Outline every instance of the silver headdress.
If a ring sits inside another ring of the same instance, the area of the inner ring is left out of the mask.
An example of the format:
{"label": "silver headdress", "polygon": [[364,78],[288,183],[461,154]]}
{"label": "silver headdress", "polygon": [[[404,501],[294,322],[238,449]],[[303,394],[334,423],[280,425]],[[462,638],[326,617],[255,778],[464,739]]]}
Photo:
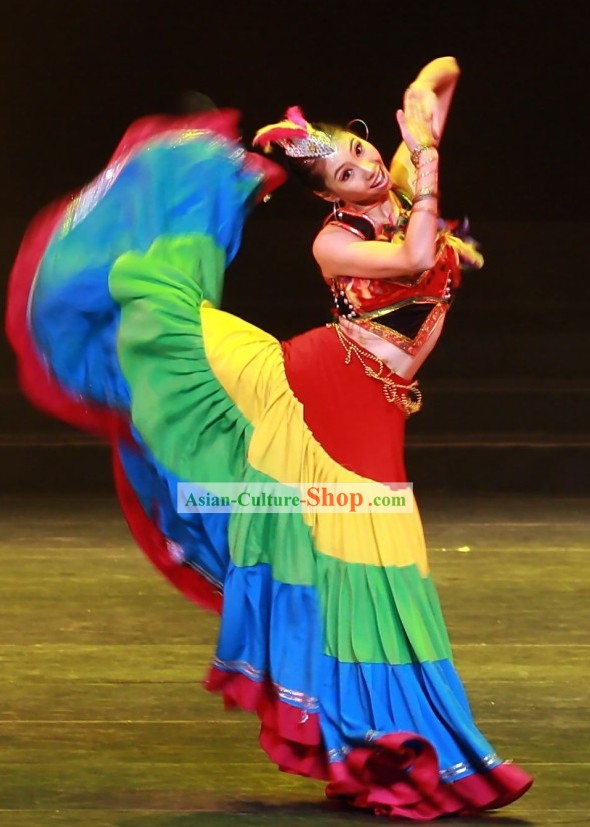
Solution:
{"label": "silver headdress", "polygon": [[256,134],[253,141],[253,145],[260,145],[267,153],[274,143],[281,146],[289,157],[309,160],[328,157],[334,154],[337,150],[335,142],[326,132],[315,128],[306,120],[300,108],[295,106],[288,108],[283,121],[261,128]]}

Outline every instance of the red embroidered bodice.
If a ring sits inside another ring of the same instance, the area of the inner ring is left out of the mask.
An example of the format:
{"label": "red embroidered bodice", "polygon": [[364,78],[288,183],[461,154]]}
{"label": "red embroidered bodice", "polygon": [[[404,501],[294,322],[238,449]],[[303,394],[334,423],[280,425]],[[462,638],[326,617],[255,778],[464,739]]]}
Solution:
{"label": "red embroidered bodice", "polygon": [[[326,280],[334,298],[336,315],[341,316],[393,343],[412,356],[417,352],[441,317],[449,308],[455,291],[461,284],[461,256],[475,267],[483,261],[472,245],[451,234],[452,225],[441,221],[436,246],[436,259],[433,267],[423,272],[418,278],[372,279],[359,276],[340,276]],[[330,216],[325,223],[334,223],[367,240],[375,240],[375,228],[371,221],[363,216],[339,210],[334,216]],[[390,239],[402,236],[408,219],[402,213],[402,220],[394,227],[383,228]]]}

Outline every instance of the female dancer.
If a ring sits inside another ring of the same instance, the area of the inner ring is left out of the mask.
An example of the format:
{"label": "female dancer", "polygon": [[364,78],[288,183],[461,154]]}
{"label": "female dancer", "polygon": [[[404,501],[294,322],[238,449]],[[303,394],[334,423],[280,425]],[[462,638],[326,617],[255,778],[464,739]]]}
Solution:
{"label": "female dancer", "polygon": [[[499,758],[475,726],[457,674],[428,566],[419,514],[266,512],[180,513],[176,492],[192,480],[206,494],[220,482],[294,484],[386,484],[403,480],[403,424],[420,400],[411,378],[438,335],[458,275],[456,250],[463,244],[436,225],[437,144],[456,77],[455,62],[445,59],[426,68],[408,93],[398,119],[405,144],[396,155],[391,183],[376,149],[347,131],[331,133],[308,124],[297,109],[283,124],[260,131],[258,144],[278,142],[314,180],[317,193],[335,203],[334,214],[317,237],[313,250],[335,297],[341,322],[283,343],[219,308],[224,269],[237,250],[244,216],[251,204],[283,180],[279,167],[240,146],[235,113],[141,120],[128,131],[105,171],[83,191],[39,215],[24,239],[11,276],[6,330],[19,358],[22,388],[43,409],[107,438],[112,444],[117,490],[124,513],[141,549],[186,596],[221,613],[220,635],[206,686],[222,693],[225,703],[256,712],[261,720],[261,745],[282,770],[328,780],[327,794],[382,814],[422,820],[495,808],[513,801],[531,785],[530,776]],[[410,209],[396,189],[411,194]]]}

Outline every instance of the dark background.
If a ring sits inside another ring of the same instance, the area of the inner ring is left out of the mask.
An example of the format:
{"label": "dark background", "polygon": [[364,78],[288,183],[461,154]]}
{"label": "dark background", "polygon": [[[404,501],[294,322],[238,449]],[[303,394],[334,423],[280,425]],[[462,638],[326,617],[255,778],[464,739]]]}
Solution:
{"label": "dark background", "polygon": [[463,70],[445,140],[446,204],[453,210],[466,208],[479,217],[588,218],[589,200],[580,193],[579,178],[585,165],[582,153],[587,143],[587,78],[582,54],[586,28],[580,16],[581,3],[505,3],[373,2],[369,0],[305,0],[241,3],[168,0],[164,2],[100,1],[29,3],[24,0],[2,12],[3,210],[27,216],[47,200],[92,178],[104,163],[130,121],[145,114],[175,110],[184,89],[199,89],[221,106],[238,107],[244,114],[244,138],[249,139],[258,126],[279,118],[286,106],[297,101],[309,116],[345,121],[357,115],[368,120],[376,143],[389,155],[399,138],[393,115],[404,89],[424,63],[439,55],[455,54]]}
{"label": "dark background", "polygon": [[[513,476],[521,488],[539,486],[539,476],[558,478],[564,490],[584,490],[589,485],[588,288],[588,100],[582,4],[391,2],[332,0],[280,2],[153,2],[80,0],[75,2],[21,3],[3,10],[0,54],[2,83],[1,228],[0,261],[4,286],[26,224],[41,206],[91,180],[103,167],[130,122],[143,115],[179,111],[189,90],[205,92],[219,105],[241,109],[244,138],[248,143],[259,126],[279,119],[287,106],[298,102],[309,117],[342,121],[361,116],[370,126],[372,139],[388,159],[400,140],[394,116],[405,88],[425,63],[437,56],[455,54],[463,71],[442,145],[442,212],[451,218],[468,214],[487,261],[483,272],[466,274],[464,290],[449,319],[445,337],[421,374],[428,406],[410,425],[410,452],[431,440],[457,446],[459,434],[486,444],[487,458],[509,439],[517,440],[517,451],[502,456],[497,474],[488,475],[492,487]],[[246,229],[243,248],[228,274],[224,305],[282,338],[326,321],[329,299],[311,258],[310,245],[325,209],[291,182],[255,212]],[[0,347],[0,381],[4,394],[2,432],[39,433],[52,424],[29,414],[16,391],[15,362],[6,341]],[[446,486],[456,461],[448,459],[439,485]],[[435,447],[422,450],[432,469]],[[524,450],[521,466],[513,459]]]}

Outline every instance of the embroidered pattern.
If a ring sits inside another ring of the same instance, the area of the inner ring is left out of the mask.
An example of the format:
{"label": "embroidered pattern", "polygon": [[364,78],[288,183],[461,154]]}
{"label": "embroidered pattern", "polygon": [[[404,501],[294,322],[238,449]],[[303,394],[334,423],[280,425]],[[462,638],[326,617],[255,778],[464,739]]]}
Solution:
{"label": "embroidered pattern", "polygon": [[191,560],[187,559],[183,548],[180,544],[166,537],[166,548],[172,560],[179,565],[185,565],[196,571],[206,580],[214,586],[219,594],[223,594],[223,583],[215,577],[203,567]]}
{"label": "embroidered pattern", "polygon": [[502,761],[496,753],[492,753],[480,759],[478,767],[474,767],[466,762],[460,762],[450,767],[440,771],[440,778],[443,783],[452,783],[462,776],[476,772],[479,770],[488,770]]}
{"label": "embroidered pattern", "polygon": [[342,747],[329,750],[327,754],[328,761],[331,763],[344,761],[346,757],[351,751],[351,747],[347,746]]}
{"label": "embroidered pattern", "polygon": [[440,303],[435,305],[423,323],[417,335],[414,339],[410,339],[397,331],[371,319],[361,319],[357,318],[350,320],[355,324],[364,329],[377,335],[381,338],[395,345],[407,353],[412,356],[416,355],[427,340],[441,317],[446,313],[449,307],[448,303]]}
{"label": "embroidered pattern", "polygon": [[[297,706],[305,710],[305,713],[314,712],[318,712],[320,708],[318,698],[311,696],[299,691],[282,686],[276,682],[272,682],[272,686],[277,696],[280,700],[293,706]],[[213,667],[220,670],[230,672],[238,672],[244,675],[251,680],[258,682],[264,681],[267,676],[265,671],[257,668],[247,662],[242,660],[226,661],[215,657],[212,662]],[[301,719],[303,723],[307,720],[307,716]]]}

